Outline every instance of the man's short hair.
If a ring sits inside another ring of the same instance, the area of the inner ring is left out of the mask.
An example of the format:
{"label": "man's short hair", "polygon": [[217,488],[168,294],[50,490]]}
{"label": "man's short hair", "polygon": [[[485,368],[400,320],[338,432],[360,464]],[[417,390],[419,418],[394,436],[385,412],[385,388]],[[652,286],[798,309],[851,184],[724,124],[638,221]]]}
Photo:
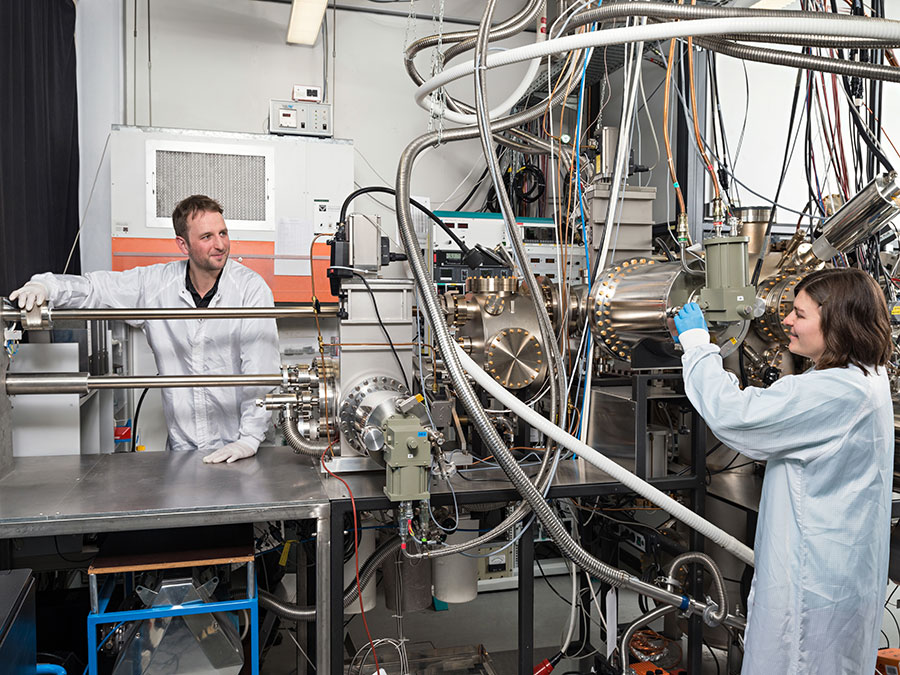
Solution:
{"label": "man's short hair", "polygon": [[196,213],[211,212],[223,213],[223,209],[219,203],[210,197],[203,195],[192,195],[182,200],[175,208],[172,215],[173,224],[176,235],[186,240],[188,239],[188,222]]}

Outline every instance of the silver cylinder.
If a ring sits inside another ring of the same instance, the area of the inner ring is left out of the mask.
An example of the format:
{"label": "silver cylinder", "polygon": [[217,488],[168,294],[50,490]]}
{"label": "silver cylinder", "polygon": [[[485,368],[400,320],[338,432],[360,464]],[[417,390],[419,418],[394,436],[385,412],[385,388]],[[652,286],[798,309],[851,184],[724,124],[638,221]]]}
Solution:
{"label": "silver cylinder", "polygon": [[[270,318],[313,317],[316,313],[313,307],[276,307],[186,308],[102,308],[50,309],[50,320],[150,320]],[[26,312],[4,300],[0,311],[0,319],[7,322],[24,322]],[[337,313],[337,307],[324,307],[319,310],[320,315],[331,316]]]}
{"label": "silver cylinder", "polygon": [[738,234],[748,237],[748,258],[754,261],[758,259],[761,252],[764,248],[765,240],[765,233],[771,214],[771,207],[741,207],[734,210],[741,222]]}
{"label": "silver cylinder", "polygon": [[61,373],[15,374],[9,373],[6,377],[6,390],[8,395],[29,394],[72,393],[84,394],[96,389],[145,388],[222,387],[238,387],[277,386],[282,383],[282,374],[238,375],[197,376],[90,376],[86,373]]}
{"label": "silver cylinder", "polygon": [[588,305],[594,338],[608,354],[618,359],[630,360],[633,347],[645,337],[668,341],[674,333],[670,309],[685,304],[700,288],[702,277],[692,277],[684,273],[680,262],[662,263],[652,259],[641,258],[622,262],[607,269],[594,283]]}
{"label": "silver cylinder", "polygon": [[89,393],[88,380],[88,373],[56,373],[24,374],[6,373],[6,391],[8,395],[25,394],[76,394],[83,395]]}
{"label": "silver cylinder", "polygon": [[822,235],[813,243],[812,252],[819,260],[828,261],[840,252],[845,251],[881,230],[900,211],[900,186],[896,172],[889,172],[878,176],[846,203],[824,223]]}

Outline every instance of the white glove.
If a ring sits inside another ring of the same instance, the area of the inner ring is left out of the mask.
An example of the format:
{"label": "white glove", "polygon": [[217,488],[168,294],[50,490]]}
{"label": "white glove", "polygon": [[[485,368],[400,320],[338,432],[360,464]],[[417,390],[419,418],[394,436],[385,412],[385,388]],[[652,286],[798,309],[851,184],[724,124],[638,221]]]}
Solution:
{"label": "white glove", "polygon": [[10,294],[9,299],[11,301],[18,299],[18,306],[25,309],[30,312],[35,305],[43,305],[47,300],[49,296],[49,290],[43,283],[36,281],[30,281],[23,286]]}
{"label": "white glove", "polygon": [[258,445],[253,440],[245,439],[230,443],[215,451],[210,454],[203,457],[203,463],[219,463],[224,461],[228,463],[232,463],[240,459],[251,457],[256,454]]}

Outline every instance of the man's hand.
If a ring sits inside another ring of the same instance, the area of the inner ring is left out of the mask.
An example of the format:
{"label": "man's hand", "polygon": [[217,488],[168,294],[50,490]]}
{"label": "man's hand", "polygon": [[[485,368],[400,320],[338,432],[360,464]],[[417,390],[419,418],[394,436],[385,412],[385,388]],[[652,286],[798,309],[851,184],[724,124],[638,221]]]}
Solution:
{"label": "man's hand", "polygon": [[9,299],[11,302],[17,299],[19,308],[23,308],[27,311],[31,311],[35,305],[43,305],[49,296],[49,290],[43,283],[35,281],[30,281],[22,287],[16,290],[10,294]]}
{"label": "man's hand", "polygon": [[203,463],[219,463],[223,462],[232,463],[240,459],[250,457],[256,454],[257,450],[253,443],[246,440],[238,440],[224,446],[203,458]]}
{"label": "man's hand", "polygon": [[679,335],[688,330],[698,328],[708,332],[708,328],[701,309],[696,302],[691,302],[684,305],[674,318],[675,327]]}

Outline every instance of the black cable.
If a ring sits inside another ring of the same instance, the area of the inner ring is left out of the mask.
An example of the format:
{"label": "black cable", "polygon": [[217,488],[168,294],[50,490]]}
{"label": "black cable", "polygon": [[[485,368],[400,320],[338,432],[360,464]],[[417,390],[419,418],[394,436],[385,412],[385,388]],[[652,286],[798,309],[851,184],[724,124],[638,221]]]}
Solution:
{"label": "black cable", "polygon": [[559,598],[567,604],[568,606],[572,605],[571,601],[560,594],[552,585],[543,569],[539,558],[535,557],[535,562],[538,566],[541,576],[547,585],[550,590]]}
{"label": "black cable", "polygon": [[386,326],[381,317],[377,304],[376,298],[373,291],[364,275],[357,271],[351,268],[339,268],[342,269],[347,269],[361,280],[364,284],[371,298],[376,317],[394,356],[403,378],[403,381],[408,393],[412,393],[406,373]]}
{"label": "black cable", "polygon": [[488,168],[486,166],[485,168],[471,190],[455,210],[458,212],[463,210],[463,209],[474,196],[482,184],[488,172]]}
{"label": "black cable", "polygon": [[678,260],[674,254],[665,241],[662,237],[656,237],[653,241],[657,244],[667,257],[668,261],[673,261]]}
{"label": "black cable", "polygon": [[136,443],[139,415],[143,401],[150,387],[144,389],[139,399],[136,407],[132,425],[131,436],[131,452],[136,452]]}
{"label": "black cable", "polygon": [[[515,173],[512,184],[512,191],[518,200],[527,204],[533,203],[543,197],[545,190],[546,183],[544,174],[537,166],[530,164],[526,164]],[[526,180],[530,176],[532,180],[532,184],[526,189]]]}
{"label": "black cable", "polygon": [[717,675],[721,674],[719,662],[717,657],[713,651],[710,645],[703,639],[703,645],[705,645],[709,651],[715,663],[716,667],[716,671]]}
{"label": "black cable", "polygon": [[735,465],[732,466],[733,462],[741,455],[737,452],[735,456],[724,468],[713,471],[707,471],[711,475],[717,475],[724,472],[740,468],[754,464],[756,460],[752,460]]}
{"label": "black cable", "polygon": [[[460,249],[465,254],[469,249],[463,241],[439,218],[430,210],[415,200],[410,198],[410,204],[424,213],[447,234]],[[342,223],[346,222],[346,216],[349,205],[356,197],[370,193],[380,193],[396,195],[396,191],[392,188],[377,186],[371,186],[358,189],[351,193],[342,203],[339,220]]]}
{"label": "black cable", "polygon": [[[782,169],[773,203],[777,203],[784,183],[791,154],[791,141],[798,101],[802,76],[802,71],[798,71],[797,77],[795,82],[794,93],[786,138],[786,143]],[[761,271],[765,251],[761,250],[755,265],[751,283],[754,287],[757,285]],[[764,243],[769,239],[776,215],[776,210],[773,205],[763,239]]]}
{"label": "black cable", "polygon": [[58,542],[58,537],[53,535],[53,540],[57,555],[65,561],[78,564],[84,563],[93,560],[96,554],[90,556],[81,560],[72,559],[67,557],[61,553]]}

